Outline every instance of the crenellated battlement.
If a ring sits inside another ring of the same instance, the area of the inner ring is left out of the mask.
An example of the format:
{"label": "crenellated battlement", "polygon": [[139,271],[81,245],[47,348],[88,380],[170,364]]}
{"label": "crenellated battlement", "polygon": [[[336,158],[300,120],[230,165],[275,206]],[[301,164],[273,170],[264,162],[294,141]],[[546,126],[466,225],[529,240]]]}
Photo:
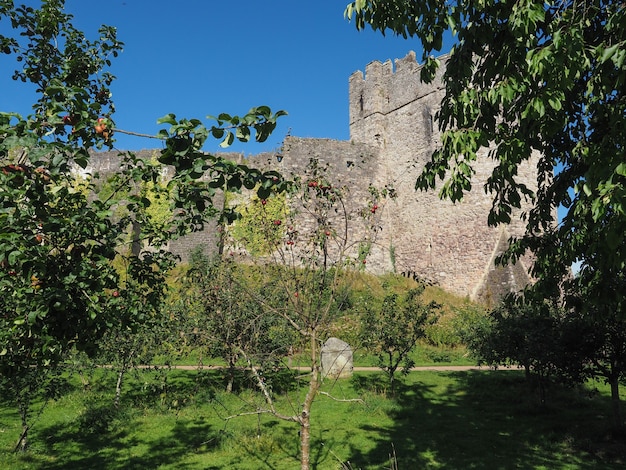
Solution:
{"label": "crenellated battlement", "polygon": [[[394,61],[388,60],[383,63],[376,61],[367,64],[364,75],[362,71],[355,71],[349,79],[349,97],[350,135],[352,140],[378,145],[384,140],[384,135],[394,121],[393,116],[406,107],[421,108],[423,112],[414,114],[429,115],[427,121],[431,120],[433,113],[440,103],[443,90],[441,75],[445,67],[445,63],[440,67],[437,75],[431,83],[425,83],[420,80],[420,74],[423,66],[417,62],[415,52],[410,51],[405,57]],[[439,60],[446,62],[448,56],[442,56]]]}

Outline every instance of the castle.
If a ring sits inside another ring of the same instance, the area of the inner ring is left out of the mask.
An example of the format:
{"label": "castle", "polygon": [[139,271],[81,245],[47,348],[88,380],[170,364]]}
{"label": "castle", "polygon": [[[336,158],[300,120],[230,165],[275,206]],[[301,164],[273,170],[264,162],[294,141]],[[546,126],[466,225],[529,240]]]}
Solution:
{"label": "castle", "polygon": [[[372,62],[366,66],[365,74],[358,70],[349,79],[350,141],[340,141],[328,139],[286,137],[280,161],[273,155],[263,154],[249,158],[246,163],[250,166],[256,159],[263,168],[268,165],[286,175],[301,172],[312,158],[328,164],[333,175],[352,188],[349,196],[356,201],[365,199],[368,185],[383,186],[391,183],[398,197],[386,201],[380,210],[380,231],[368,257],[367,270],[376,273],[396,271],[428,281],[456,294],[490,304],[509,292],[519,290],[531,281],[524,260],[506,267],[496,267],[493,260],[506,248],[509,237],[524,234],[524,227],[521,221],[515,219],[506,227],[487,227],[487,217],[493,199],[483,191],[483,186],[495,165],[485,149],[474,164],[473,190],[457,203],[439,199],[436,191],[421,192],[414,189],[417,177],[441,139],[434,118],[444,93],[440,75],[429,85],[419,80],[420,67],[413,52],[394,62]],[[215,246],[215,232],[209,230],[189,235],[171,244],[169,249],[185,258],[196,245]],[[518,175],[531,188],[536,187],[536,168],[531,161]],[[94,162],[100,171],[107,158],[103,156],[100,163]]]}

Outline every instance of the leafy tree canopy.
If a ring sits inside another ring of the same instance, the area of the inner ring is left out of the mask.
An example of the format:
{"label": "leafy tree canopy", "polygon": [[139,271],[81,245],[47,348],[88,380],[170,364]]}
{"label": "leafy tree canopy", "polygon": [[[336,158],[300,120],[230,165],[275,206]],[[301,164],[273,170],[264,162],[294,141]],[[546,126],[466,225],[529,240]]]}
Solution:
{"label": "leafy tree canopy", "polygon": [[[450,52],[443,78],[446,93],[438,115],[438,122],[443,131],[441,147],[435,152],[415,184],[418,189],[433,189],[438,179],[444,180],[440,195],[457,202],[471,187],[472,167],[481,148],[489,148],[496,165],[483,190],[493,195],[489,224],[509,223],[513,210],[527,200],[531,202],[530,210],[523,215],[528,226],[525,236],[513,243],[504,259],[514,259],[531,248],[537,256],[534,273],[544,279],[561,277],[575,261],[602,266],[623,267],[626,260],[625,240],[626,226],[626,101],[624,94],[626,79],[626,9],[623,2],[611,0],[520,1],[358,0],[346,6],[346,15],[360,30],[369,25],[375,30],[419,39],[423,46],[422,79],[431,81],[440,62],[430,54],[441,49],[444,35],[452,33],[457,39]],[[529,188],[519,181],[518,170],[534,151],[539,153],[537,189]],[[562,206],[567,212],[561,223],[557,225],[555,209]]]}
{"label": "leafy tree canopy", "polygon": [[[158,309],[165,293],[165,273],[173,266],[173,256],[163,249],[171,238],[199,229],[213,216],[229,221],[237,214],[224,213],[214,206],[213,198],[218,191],[258,188],[259,195],[285,187],[288,183],[274,171],[264,173],[202,151],[208,138],[216,138],[224,148],[234,141],[264,140],[270,135],[283,111],[273,113],[266,105],[253,108],[243,117],[220,113],[209,126],[196,119],[180,119],[169,113],[158,121],[167,127],[151,138],[164,141],[156,160],[173,168],[175,174],[165,187],[161,182],[161,166],[139,159],[131,152],[119,152],[119,171],[110,179],[107,194],[96,194],[95,175],[77,185],[76,168],[86,168],[95,148],[114,147],[115,132],[131,132],[115,128],[110,86],[115,77],[108,71],[112,61],[122,50],[123,44],[117,39],[115,27],[102,26],[93,40],[73,26],[73,17],[65,12],[64,0],[42,0],[37,7],[16,5],[13,1],[0,0],[0,56],[4,60],[15,59],[14,79],[34,87],[37,97],[29,116],[0,111],[0,323],[0,370],[7,376],[18,376],[35,365],[55,366],[72,347],[94,354],[104,333],[113,328],[131,328],[140,325],[148,311]],[[169,196],[156,202],[156,192]]]}

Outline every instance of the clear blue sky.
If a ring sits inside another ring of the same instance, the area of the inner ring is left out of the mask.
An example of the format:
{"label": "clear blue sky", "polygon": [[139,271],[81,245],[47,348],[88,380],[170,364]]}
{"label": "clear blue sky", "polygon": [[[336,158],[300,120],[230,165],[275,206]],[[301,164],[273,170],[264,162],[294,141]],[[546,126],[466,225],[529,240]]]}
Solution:
{"label": "clear blue sky", "polygon": [[[91,38],[97,37],[97,28],[102,24],[117,26],[119,39],[125,43],[124,53],[113,61],[111,71],[118,78],[112,87],[116,106],[115,124],[123,129],[152,134],[158,130],[156,119],[170,112],[178,116],[205,120],[206,116],[222,113],[243,114],[252,106],[267,105],[275,110],[284,109],[290,114],[282,118],[274,135],[264,144],[235,145],[233,149],[248,154],[278,148],[289,128],[294,136],[348,139],[348,78],[355,70],[364,70],[366,63],[403,57],[412,49],[420,56],[420,43],[369,31],[359,32],[342,15],[348,0],[321,0],[317,2],[303,2],[291,0],[240,0],[236,2],[212,0],[110,0],[102,2],[79,0],[66,0],[66,10],[75,16],[74,24]],[[10,79],[16,65],[11,57],[0,54],[0,110],[28,114],[32,100],[27,87]],[[118,134],[117,148],[136,149],[159,146],[157,141],[128,137]],[[3,21],[0,31],[5,31],[8,25]],[[31,0],[25,3],[33,5],[39,3]]]}

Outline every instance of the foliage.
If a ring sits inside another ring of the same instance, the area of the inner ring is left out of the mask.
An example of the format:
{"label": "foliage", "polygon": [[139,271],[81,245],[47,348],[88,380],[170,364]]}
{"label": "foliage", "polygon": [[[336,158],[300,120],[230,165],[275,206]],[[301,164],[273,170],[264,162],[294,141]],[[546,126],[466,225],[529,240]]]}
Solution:
{"label": "foliage", "polygon": [[[375,30],[419,38],[423,46],[422,79],[431,81],[440,62],[430,54],[441,49],[444,36],[450,33],[457,36],[443,72],[445,96],[438,114],[438,122],[443,131],[441,146],[433,155],[416,184],[419,189],[434,188],[437,179],[445,179],[440,194],[457,202],[471,188],[472,168],[479,151],[486,148],[496,164],[483,189],[493,195],[493,205],[489,217],[489,224],[509,223],[514,210],[529,202],[531,209],[523,214],[527,227],[526,234],[514,242],[502,260],[516,259],[530,249],[535,255],[534,273],[540,279],[539,288],[553,289],[574,262],[595,260],[606,266],[622,269],[626,260],[624,237],[626,224],[624,143],[626,139],[624,84],[626,80],[626,12],[621,2],[592,0],[557,2],[530,0],[522,2],[453,2],[393,0],[360,0],[347,5],[346,14],[361,30],[368,24]],[[538,155],[537,189],[525,186],[519,177],[522,167],[532,155]],[[567,210],[561,224],[556,225],[556,206]]]}
{"label": "foliage", "polygon": [[189,291],[192,297],[191,301],[200,305],[201,311],[186,322],[199,340],[207,349],[210,355],[224,359],[229,371],[226,389],[232,392],[235,376],[235,367],[243,358],[252,361],[266,371],[266,376],[270,375],[275,362],[283,358],[293,346],[293,339],[284,323],[284,319],[264,315],[261,304],[254,299],[257,289],[261,289],[267,294],[265,283],[259,285],[243,268],[238,266],[229,258],[222,259],[218,257],[210,259],[198,250],[192,254],[190,267],[187,278]]}
{"label": "foliage", "polygon": [[562,302],[539,299],[535,295],[507,299],[502,305],[491,312],[487,320],[469,325],[462,337],[480,362],[496,366],[512,364],[524,366],[528,376],[535,375],[541,386],[541,393],[545,394],[544,387],[550,377],[570,383],[579,383],[588,378],[605,380],[611,385],[612,405],[612,424],[617,429],[623,427],[620,406],[619,387],[626,371],[626,345],[625,326],[620,293],[624,286],[624,274],[620,272],[603,272],[586,268],[570,281],[577,289],[570,292]]}
{"label": "foliage", "polygon": [[[0,370],[3,377],[14,378],[13,384],[24,384],[23,378],[31,376],[33,369],[42,374],[41,382],[72,348],[94,355],[100,339],[109,331],[135,331],[159,306],[165,293],[165,273],[172,267],[172,256],[162,249],[171,238],[199,228],[220,211],[212,206],[216,188],[258,187],[259,196],[275,187],[286,188],[289,184],[275,173],[266,174],[202,152],[202,146],[210,135],[227,144],[235,137],[242,141],[267,139],[282,111],[273,114],[267,106],[256,107],[242,117],[220,114],[209,128],[197,120],[179,119],[170,114],[159,121],[170,126],[156,136],[165,142],[158,159],[177,170],[166,189],[178,211],[167,225],[151,223],[150,198],[140,192],[141,186],[155,185],[160,179],[159,167],[137,159],[132,152],[120,153],[120,169],[112,180],[110,194],[102,198],[94,194],[95,178],[87,182],[88,188],[76,184],[75,169],[87,167],[94,148],[113,147],[115,130],[110,86],[115,77],[108,71],[112,58],[120,54],[123,44],[117,39],[115,27],[101,26],[97,40],[90,40],[72,25],[72,16],[64,12],[64,0],[43,0],[38,8],[14,5],[12,1],[1,0],[0,21],[7,25],[0,37],[0,53],[15,57],[18,68],[12,78],[34,85],[37,96],[32,115],[25,117],[15,113],[0,112],[0,345]],[[119,258],[125,258],[122,271],[116,270]],[[111,214],[121,205],[125,206],[114,218]],[[219,217],[230,220],[231,212]],[[25,431],[20,439],[25,449]],[[208,178],[198,181],[206,173]],[[28,398],[28,393],[17,396]]]}
{"label": "foliage", "polygon": [[468,332],[468,344],[480,362],[496,367],[502,365],[522,365],[529,379],[533,375],[539,383],[542,403],[546,400],[546,386],[552,377],[570,384],[582,383],[586,376],[584,370],[595,333],[587,329],[589,325],[581,322],[550,301],[530,302],[527,299],[508,297],[502,305],[491,312],[489,324],[484,323]]}
{"label": "foliage", "polygon": [[[164,177],[162,177],[156,181],[142,181],[140,185],[139,192],[140,197],[148,200],[149,202],[145,208],[146,216],[145,221],[152,225],[148,231],[157,233],[168,229],[170,223],[174,215],[170,204],[171,196]],[[161,171],[165,170],[164,166],[155,161],[150,163],[157,166]]]}
{"label": "foliage", "polygon": [[388,377],[391,389],[394,390],[394,378],[397,370],[402,364],[402,373],[407,374],[414,365],[409,355],[419,339],[425,336],[425,327],[436,322],[436,313],[439,307],[435,302],[424,304],[420,298],[425,288],[421,286],[409,290],[403,298],[395,293],[386,295],[380,308],[376,310],[369,308],[363,314],[361,326],[361,341],[366,348],[377,354],[380,368],[384,370]]}
{"label": "foliage", "polygon": [[612,423],[615,429],[623,429],[624,423],[622,416],[620,400],[620,385],[626,376],[626,319],[622,294],[626,284],[626,274],[622,271],[592,269],[587,266],[572,282],[574,287],[566,302],[572,310],[571,316],[580,324],[585,336],[579,347],[585,355],[584,372],[588,376],[604,380],[610,384],[612,401]]}
{"label": "foliage", "polygon": [[472,337],[470,331],[481,327],[487,320],[487,313],[484,307],[480,305],[467,302],[457,305],[446,305],[445,300],[437,300],[441,305],[440,315],[435,323],[431,325],[427,325],[425,331],[425,340],[430,344],[441,347],[456,347],[468,345],[468,339]]}
{"label": "foliage", "polygon": [[285,236],[289,230],[283,222],[288,216],[288,211],[284,194],[274,194],[267,199],[260,199],[256,197],[252,197],[247,204],[239,204],[237,210],[239,217],[229,230],[232,238],[236,246],[241,246],[250,256],[268,256],[272,250]]}

